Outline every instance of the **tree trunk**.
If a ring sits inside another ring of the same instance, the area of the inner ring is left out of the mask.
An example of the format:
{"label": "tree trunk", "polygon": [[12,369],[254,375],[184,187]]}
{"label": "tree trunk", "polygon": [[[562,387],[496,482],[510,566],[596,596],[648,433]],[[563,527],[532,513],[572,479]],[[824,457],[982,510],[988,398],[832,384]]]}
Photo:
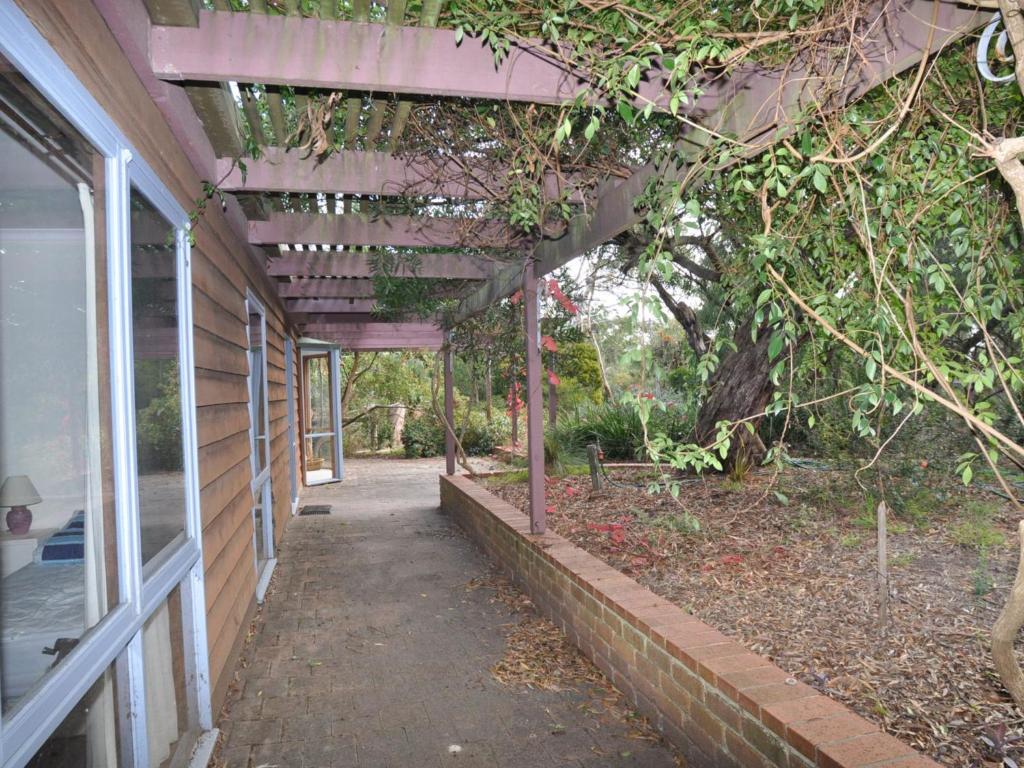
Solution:
{"label": "tree trunk", "polygon": [[[750,327],[748,323],[740,327],[733,338],[738,349],[725,357],[711,376],[708,394],[698,414],[695,432],[698,443],[705,445],[712,443],[717,435],[717,423],[723,420],[733,422],[762,413],[770,400],[773,390],[770,373],[775,361],[769,359],[768,349],[771,333],[761,332],[756,342],[752,341]],[[761,416],[750,422],[755,429],[753,434],[742,426],[735,430],[724,466],[729,469],[739,461],[755,466],[764,460],[766,448],[755,432],[761,421]]]}
{"label": "tree trunk", "polygon": [[1019,533],[1021,548],[1017,574],[1006,603],[991,632],[991,642],[993,662],[1003,684],[1018,706],[1024,708],[1024,676],[1017,662],[1014,648],[1017,635],[1024,622],[1024,520],[1019,523]]}

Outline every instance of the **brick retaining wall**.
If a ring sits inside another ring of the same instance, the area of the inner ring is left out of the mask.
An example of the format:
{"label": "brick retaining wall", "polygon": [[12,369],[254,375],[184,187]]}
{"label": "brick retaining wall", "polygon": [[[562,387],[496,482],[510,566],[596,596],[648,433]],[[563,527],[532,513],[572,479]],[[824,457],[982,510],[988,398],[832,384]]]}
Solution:
{"label": "brick retaining wall", "polygon": [[441,476],[441,505],[470,534],[489,556],[525,590],[541,612],[559,627],[685,756],[691,766],[808,767],[939,768],[935,763],[835,701],[794,680],[776,666],[556,534],[530,535],[528,517],[465,476]]}

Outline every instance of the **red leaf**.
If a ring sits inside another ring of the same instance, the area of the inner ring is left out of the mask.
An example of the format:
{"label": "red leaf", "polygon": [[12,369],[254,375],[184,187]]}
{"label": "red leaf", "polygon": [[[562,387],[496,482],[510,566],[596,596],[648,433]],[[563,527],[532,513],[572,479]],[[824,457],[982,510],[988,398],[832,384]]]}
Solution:
{"label": "red leaf", "polygon": [[579,312],[578,308],[563,292],[555,279],[549,279],[548,284],[549,291],[556,300],[570,315],[575,315]]}
{"label": "red leaf", "polygon": [[557,344],[553,338],[548,335],[543,335],[541,339],[541,346],[551,352],[557,352]]}
{"label": "red leaf", "polygon": [[613,529],[610,533],[610,539],[615,543],[619,544],[624,542],[626,537],[625,531],[620,527]]}
{"label": "red leaf", "polygon": [[736,565],[740,564],[744,562],[744,557],[740,555],[733,554],[729,555],[722,556],[718,561],[724,565]]}
{"label": "red leaf", "polygon": [[521,290],[511,295],[509,298],[510,303],[514,305],[518,304],[522,299],[523,295]]}
{"label": "red leaf", "polygon": [[554,371],[548,370],[548,379],[551,384],[556,387],[560,386],[560,379]]}

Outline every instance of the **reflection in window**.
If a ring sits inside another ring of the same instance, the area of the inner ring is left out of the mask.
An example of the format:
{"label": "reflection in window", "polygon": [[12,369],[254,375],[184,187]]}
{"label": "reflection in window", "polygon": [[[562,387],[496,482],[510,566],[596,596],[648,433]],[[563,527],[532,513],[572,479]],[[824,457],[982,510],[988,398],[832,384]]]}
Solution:
{"label": "reflection in window", "polygon": [[133,335],[136,427],[142,556],[144,564],[185,530],[185,504],[179,358],[176,253],[173,226],[133,187],[130,198],[131,222]]}
{"label": "reflection in window", "polygon": [[4,718],[48,672],[70,654],[87,628],[94,626],[116,601],[114,522],[108,351],[103,157],[0,55],[0,516],[0,577],[0,685]]}

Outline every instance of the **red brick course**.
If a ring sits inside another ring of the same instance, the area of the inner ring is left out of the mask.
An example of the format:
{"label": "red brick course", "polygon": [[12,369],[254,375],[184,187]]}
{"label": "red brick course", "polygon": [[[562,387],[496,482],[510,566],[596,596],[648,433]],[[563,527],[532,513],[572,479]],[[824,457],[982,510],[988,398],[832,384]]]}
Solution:
{"label": "red brick course", "polygon": [[793,679],[776,666],[582,550],[553,533],[530,535],[527,516],[464,476],[441,476],[441,505],[529,595],[540,611],[560,627],[633,703],[696,766],[764,768],[768,766],[838,768],[935,768],[939,766],[830,698]]}

